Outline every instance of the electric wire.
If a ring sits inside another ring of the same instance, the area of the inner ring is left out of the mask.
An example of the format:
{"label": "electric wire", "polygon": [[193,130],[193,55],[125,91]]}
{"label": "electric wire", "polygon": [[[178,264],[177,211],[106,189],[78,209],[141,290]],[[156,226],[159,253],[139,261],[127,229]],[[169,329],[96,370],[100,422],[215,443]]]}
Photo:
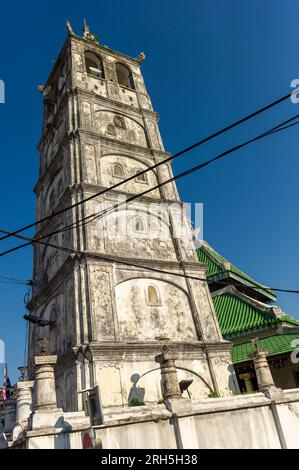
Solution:
{"label": "electric wire", "polygon": [[[139,263],[127,261],[109,256],[104,256],[93,253],[88,253],[84,251],[66,247],[52,243],[47,242],[42,240],[54,234],[54,232],[47,234],[40,238],[31,238],[20,235],[16,235],[17,237],[29,241],[22,246],[26,246],[37,243],[57,249],[72,254],[88,255],[94,258],[111,263],[112,262],[127,266],[134,267],[163,274],[173,275],[191,279],[208,283],[207,279],[171,271],[162,270],[149,266],[145,266]],[[192,170],[197,169],[220,158],[261,138],[286,129],[295,125],[299,124],[299,121],[293,123],[288,125],[284,125],[285,123],[295,119],[299,116],[297,115],[265,132],[256,137],[237,146],[207,161],[182,173],[184,176]],[[263,286],[252,286],[253,288],[282,292],[299,294],[299,290],[277,288],[273,287]],[[225,282],[217,281],[220,284],[226,284]],[[171,180],[176,179],[179,175],[175,177],[171,178]],[[141,196],[139,195],[134,195],[134,198]],[[20,246],[12,249],[13,250],[20,248]],[[165,184],[170,181],[167,181],[160,184]],[[8,234],[10,232],[1,231]],[[153,188],[149,189],[153,191]]]}
{"label": "electric wire", "polygon": [[222,134],[249,120],[287,100],[292,95],[292,91],[286,95],[272,102],[252,113],[234,122],[220,130],[213,133],[173,155],[162,161],[157,163],[154,165],[145,169],[138,173],[99,192],[62,209],[34,222],[12,232],[0,238],[1,241],[35,226],[76,207],[88,201],[120,186],[131,180],[136,178],[172,160],[184,154]]}
{"label": "electric wire", "polygon": [[[146,194],[171,182],[179,179],[199,170],[204,167],[209,165],[222,158],[254,142],[278,132],[285,130],[292,126],[297,125],[299,121],[288,125],[292,121],[299,118],[299,114],[296,115],[264,132],[263,133],[227,150],[208,160],[180,173],[166,180],[161,182],[154,186],[145,190],[141,193],[135,194],[118,204],[113,205],[98,213],[94,213],[61,229],[61,228],[37,238],[28,238],[15,233],[12,233],[2,229],[0,229],[0,233],[3,233],[8,236],[9,235],[26,240],[32,240],[37,241],[42,240],[61,232],[75,228],[80,227],[80,224],[84,225],[117,209],[123,205],[128,203]],[[30,241],[28,242],[17,246],[0,253],[0,257],[8,254],[30,245],[33,243]]]}

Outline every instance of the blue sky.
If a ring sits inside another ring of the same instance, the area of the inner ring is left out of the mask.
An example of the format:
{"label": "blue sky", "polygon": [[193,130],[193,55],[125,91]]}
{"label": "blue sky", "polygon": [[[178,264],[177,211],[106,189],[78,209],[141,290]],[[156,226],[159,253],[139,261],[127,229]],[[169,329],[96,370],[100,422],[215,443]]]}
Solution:
{"label": "blue sky", "polygon": [[[35,87],[45,81],[66,37],[65,20],[69,19],[75,31],[80,34],[84,15],[93,31],[100,36],[100,42],[134,57],[143,50],[147,56],[142,71],[156,111],[161,115],[160,128],[166,149],[173,153],[216,130],[287,93],[292,79],[299,78],[298,31],[299,3],[295,0],[225,0],[132,0],[108,2],[101,0],[81,2],[52,0],[41,3],[16,1],[2,6],[0,79],[6,82],[6,103],[0,105],[1,202],[0,227],[10,230],[31,222],[35,216],[35,202],[32,190],[37,179],[38,155],[36,148],[42,126],[42,100]],[[242,269],[263,283],[276,287],[299,289],[298,212],[298,128],[293,128],[248,147],[204,170],[180,181],[178,185],[182,201],[204,203],[204,237],[216,249]],[[1,317],[0,337],[6,342],[6,353],[12,380],[17,378],[16,367],[23,363],[25,337],[24,306],[25,287],[0,283]],[[173,166],[176,173],[212,156],[299,112],[299,106],[286,102],[261,117],[176,160]],[[32,260],[31,248],[0,258],[0,275],[23,279],[31,278]],[[279,294],[279,304],[289,313],[299,318],[299,295]],[[17,242],[0,242],[2,250]]]}

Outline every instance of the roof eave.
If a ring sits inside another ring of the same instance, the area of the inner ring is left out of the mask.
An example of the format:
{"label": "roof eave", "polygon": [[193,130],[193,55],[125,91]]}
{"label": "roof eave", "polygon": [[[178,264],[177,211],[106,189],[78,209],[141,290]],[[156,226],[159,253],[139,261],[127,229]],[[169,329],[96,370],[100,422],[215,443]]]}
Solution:
{"label": "roof eave", "polygon": [[270,300],[272,301],[276,301],[277,297],[269,291],[264,288],[260,287],[258,283],[252,283],[237,274],[232,272],[233,271],[224,271],[220,273],[212,276],[207,276],[207,280],[209,284],[229,278],[234,279],[241,283],[243,285],[249,288],[254,288],[255,291],[266,297]]}

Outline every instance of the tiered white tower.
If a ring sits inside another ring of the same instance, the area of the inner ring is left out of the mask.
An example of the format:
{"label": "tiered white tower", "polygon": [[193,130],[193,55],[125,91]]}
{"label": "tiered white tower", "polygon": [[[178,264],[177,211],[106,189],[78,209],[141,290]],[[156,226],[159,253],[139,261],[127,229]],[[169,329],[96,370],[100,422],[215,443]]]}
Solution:
{"label": "tiered white tower", "polygon": [[[38,350],[37,338],[49,337],[48,354],[58,354],[56,373],[58,405],[66,411],[82,410],[83,403],[81,391],[97,385],[103,409],[159,401],[162,395],[159,365],[155,360],[165,342],[177,358],[179,379],[194,379],[189,389],[194,400],[206,396],[213,390],[225,395],[234,389],[234,374],[230,356],[230,343],[224,341],[221,335],[207,284],[203,281],[176,276],[172,272],[201,279],[205,277],[205,265],[198,262],[195,251],[190,244],[191,230],[186,218],[182,217],[183,237],[174,236],[177,226],[171,206],[182,206],[174,181],[131,202],[126,209],[50,237],[47,241],[82,252],[71,254],[37,243],[34,255],[33,293],[30,307],[32,315],[51,322],[45,327],[30,323],[29,348],[29,371],[33,375],[32,361]],[[83,37],[76,36],[68,23],[68,36],[43,90],[44,98],[44,126],[39,146],[40,158],[40,172],[36,190],[38,219],[85,199],[167,158],[159,132],[158,119],[146,90],[140,68],[144,53],[134,59],[100,44],[85,24]],[[137,194],[172,176],[172,167],[168,163],[38,225],[37,236],[42,236],[74,223],[95,212],[117,203],[121,197]],[[124,221],[129,233],[128,237],[118,230]],[[149,268],[170,272],[171,274],[159,273]],[[131,266],[120,262],[141,265]],[[111,226],[117,233],[111,234]]]}

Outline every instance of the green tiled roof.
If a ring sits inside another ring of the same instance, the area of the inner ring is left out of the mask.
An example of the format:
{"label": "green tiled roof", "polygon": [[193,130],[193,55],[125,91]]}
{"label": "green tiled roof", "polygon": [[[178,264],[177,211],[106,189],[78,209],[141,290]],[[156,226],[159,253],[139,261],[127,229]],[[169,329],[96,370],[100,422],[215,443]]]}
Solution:
{"label": "green tiled roof", "polygon": [[269,309],[268,311],[241,298],[236,294],[229,292],[222,292],[220,291],[218,296],[216,292],[213,296],[213,301],[219,323],[223,336],[229,336],[239,334],[243,334],[252,330],[285,324],[299,327],[299,321],[288,315],[284,314],[279,316]]}
{"label": "green tiled roof", "polygon": [[299,321],[292,317],[286,314],[283,314],[283,315],[279,317],[279,320],[284,323],[287,323],[294,326],[299,326]]}
{"label": "green tiled roof", "polygon": [[[265,287],[257,282],[228,261],[212,248],[207,242],[203,242],[202,246],[197,249],[197,255],[200,262],[207,264],[207,271],[206,275],[208,279],[217,276],[222,275],[226,273],[230,273],[236,276],[240,281],[244,280],[248,283],[257,287],[273,300],[277,300],[275,294]],[[223,264],[229,265],[227,270]]]}
{"label": "green tiled roof", "polygon": [[268,326],[277,325],[277,318],[275,314],[271,312],[264,311],[230,293],[224,293],[213,297],[213,301],[222,333],[225,336],[244,332],[262,327]]}
{"label": "green tiled roof", "polygon": [[[276,335],[260,339],[258,343],[261,348],[268,351],[268,356],[272,356],[286,353],[291,352],[296,348],[292,345],[292,341],[299,340],[299,334],[282,334],[280,335]],[[232,353],[232,360],[234,364],[244,362],[250,360],[249,355],[253,350],[254,346],[251,342],[233,346]]]}

